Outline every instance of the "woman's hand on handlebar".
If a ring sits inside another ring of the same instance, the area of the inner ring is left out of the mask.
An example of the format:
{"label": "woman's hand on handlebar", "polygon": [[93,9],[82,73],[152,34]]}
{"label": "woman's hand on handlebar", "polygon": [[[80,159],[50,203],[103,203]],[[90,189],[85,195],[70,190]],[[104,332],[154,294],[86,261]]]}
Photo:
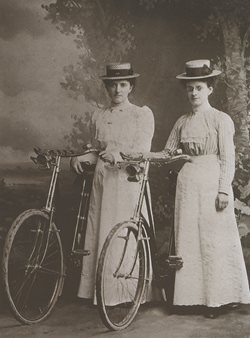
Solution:
{"label": "woman's hand on handlebar", "polygon": [[79,157],[72,157],[70,161],[70,166],[73,171],[78,174],[82,174],[83,173],[83,169],[82,168],[81,163],[78,158]]}

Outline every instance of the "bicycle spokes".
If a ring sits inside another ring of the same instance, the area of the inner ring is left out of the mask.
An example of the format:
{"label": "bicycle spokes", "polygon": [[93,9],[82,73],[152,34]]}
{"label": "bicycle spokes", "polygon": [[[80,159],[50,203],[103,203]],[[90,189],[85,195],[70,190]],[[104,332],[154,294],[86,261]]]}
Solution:
{"label": "bicycle spokes", "polygon": [[6,280],[7,291],[14,311],[20,320],[28,323],[38,321],[49,312],[55,299],[55,296],[59,294],[59,290],[63,277],[63,266],[61,245],[59,239],[57,231],[54,225],[50,224],[48,216],[44,213],[40,211],[31,211],[30,215],[21,220],[19,227],[14,237],[10,239],[10,246],[6,248],[6,253],[8,260]]}
{"label": "bicycle spokes", "polygon": [[97,291],[98,303],[100,306],[101,314],[107,326],[113,329],[120,329],[125,327],[129,324],[136,313],[142,298],[145,284],[147,280],[146,271],[146,259],[145,248],[142,241],[138,240],[138,228],[129,222],[127,225],[119,224],[112,230],[110,235],[107,239],[100,257],[97,280]]}

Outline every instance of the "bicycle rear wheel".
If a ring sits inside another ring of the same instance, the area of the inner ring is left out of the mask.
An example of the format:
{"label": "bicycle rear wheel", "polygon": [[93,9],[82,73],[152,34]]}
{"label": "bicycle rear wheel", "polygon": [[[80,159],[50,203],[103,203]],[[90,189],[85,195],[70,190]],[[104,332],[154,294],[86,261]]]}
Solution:
{"label": "bicycle rear wheel", "polygon": [[25,324],[31,324],[39,322],[46,318],[52,310],[60,294],[63,285],[64,275],[63,255],[61,243],[58,231],[53,223],[50,229],[49,215],[41,210],[30,209],[24,212],[16,219],[10,228],[6,237],[3,254],[2,271],[5,290],[10,307],[15,317],[21,322]]}
{"label": "bicycle rear wheel", "polygon": [[147,280],[147,258],[145,244],[143,240],[138,240],[138,226],[133,222],[124,222],[116,225],[109,234],[104,244],[99,260],[97,272],[96,285],[97,304],[102,320],[106,327],[112,330],[120,330],[126,328],[133,320],[137,312],[143,297],[145,287]]}

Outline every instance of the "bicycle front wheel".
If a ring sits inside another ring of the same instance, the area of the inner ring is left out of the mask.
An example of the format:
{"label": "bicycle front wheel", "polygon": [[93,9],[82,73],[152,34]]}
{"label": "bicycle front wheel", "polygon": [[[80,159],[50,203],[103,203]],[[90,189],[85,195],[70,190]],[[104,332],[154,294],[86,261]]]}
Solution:
{"label": "bicycle front wheel", "polygon": [[124,222],[116,225],[109,234],[105,242],[99,259],[97,272],[96,285],[97,304],[103,322],[110,330],[120,330],[126,328],[133,320],[137,312],[143,297],[145,287],[147,280],[147,261],[146,250],[144,241],[138,238],[138,226],[133,222]]}
{"label": "bicycle front wheel", "polygon": [[31,209],[24,212],[14,221],[9,230],[5,241],[2,266],[3,278],[4,286],[11,310],[17,319],[24,324],[31,324],[39,322],[46,318],[52,310],[57,300],[62,288],[64,276],[63,253],[60,238],[57,230],[55,224],[50,225],[48,214],[40,210]]}

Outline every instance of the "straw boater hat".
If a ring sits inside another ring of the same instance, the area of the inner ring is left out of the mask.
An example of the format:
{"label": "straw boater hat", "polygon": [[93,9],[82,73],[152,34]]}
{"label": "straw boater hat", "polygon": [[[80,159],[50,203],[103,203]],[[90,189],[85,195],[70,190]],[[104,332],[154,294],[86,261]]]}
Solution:
{"label": "straw boater hat", "polygon": [[212,70],[210,66],[210,61],[206,59],[201,59],[203,60],[194,60],[186,62],[185,66],[186,72],[176,76],[177,79],[185,80],[189,80],[194,79],[192,80],[199,79],[208,78],[218,76],[222,72],[218,70]]}
{"label": "straw boater hat", "polygon": [[130,63],[111,63],[106,66],[106,75],[101,76],[99,77],[103,80],[123,80],[135,78],[141,75],[137,73],[134,73],[132,67]]}

